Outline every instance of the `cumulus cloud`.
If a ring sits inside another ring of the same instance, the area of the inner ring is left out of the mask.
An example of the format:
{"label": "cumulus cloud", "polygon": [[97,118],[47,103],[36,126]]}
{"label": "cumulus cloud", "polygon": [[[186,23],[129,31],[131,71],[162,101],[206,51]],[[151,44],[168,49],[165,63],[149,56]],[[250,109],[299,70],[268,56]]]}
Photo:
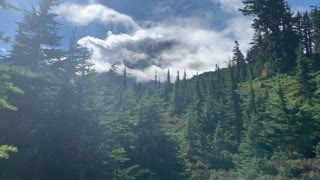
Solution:
{"label": "cumulus cloud", "polygon": [[[223,67],[227,64],[223,63],[228,60],[228,56],[231,57],[235,39],[244,44],[242,50],[248,49],[252,32],[249,30],[250,22],[251,21],[239,18],[230,20],[229,27],[221,31],[215,31],[199,27],[187,26],[180,26],[179,23],[170,23],[162,24],[146,29],[141,29],[132,34],[113,34],[109,32],[106,39],[99,39],[92,37],[85,37],[79,40],[79,44],[92,50],[94,58],[94,64],[97,65],[96,70],[101,71],[110,68],[112,64],[118,63],[126,66],[128,73],[142,81],[153,79],[156,70],[160,77],[164,77],[168,69],[173,72],[186,70],[189,78],[197,73],[201,73],[214,70],[215,64],[219,64]],[[175,76],[174,72],[171,76]]]}
{"label": "cumulus cloud", "polygon": [[108,7],[99,4],[81,5],[68,2],[66,3],[62,3],[58,6],[54,8],[53,9],[53,13],[54,12],[64,19],[70,23],[81,26],[87,25],[92,22],[97,20],[101,22],[100,23],[104,24],[121,25],[127,28],[128,29],[136,30],[140,28],[138,24],[134,22],[134,20],[129,16],[116,11]]}
{"label": "cumulus cloud", "polygon": [[130,68],[143,69],[152,65],[156,65],[161,67],[161,63],[158,59],[162,52],[170,48],[176,44],[172,41],[166,40],[162,35],[149,32],[145,30],[137,30],[133,35],[123,34],[113,34],[112,32],[108,32],[108,37],[104,40],[92,37],[87,37],[83,38],[78,41],[79,44],[92,50],[94,59],[112,64],[117,63],[122,63]]}
{"label": "cumulus cloud", "polygon": [[[126,33],[119,34],[115,34],[109,31],[105,39],[98,38],[89,36],[81,38],[78,43],[92,51],[93,56],[92,61],[95,65],[95,70],[100,71],[109,70],[113,64],[118,64],[120,74],[125,66],[128,75],[134,77],[140,81],[154,80],[155,70],[162,81],[166,80],[166,72],[170,70],[172,77],[176,76],[177,71],[183,72],[185,70],[189,79],[196,74],[214,70],[216,64],[220,64],[220,67],[225,67],[228,60],[232,55],[232,50],[234,46],[234,41],[238,40],[240,47],[244,53],[249,48],[249,44],[253,33],[250,27],[251,20],[244,17],[236,17],[230,18],[225,21],[226,27],[219,30],[215,30],[211,28],[199,17],[174,17],[161,21],[149,23],[143,22],[141,26],[128,16],[117,12],[105,6],[94,4],[84,6],[73,4],[65,4],[54,10],[69,22],[85,24],[97,19],[104,23],[121,23],[136,27]],[[63,9],[71,6],[71,10]]]}

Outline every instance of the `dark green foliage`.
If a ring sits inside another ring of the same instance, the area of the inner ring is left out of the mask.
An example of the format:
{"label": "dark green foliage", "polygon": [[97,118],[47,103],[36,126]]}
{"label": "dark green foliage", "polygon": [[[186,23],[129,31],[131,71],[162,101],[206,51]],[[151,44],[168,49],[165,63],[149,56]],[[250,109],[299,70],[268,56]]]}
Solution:
{"label": "dark green foliage", "polygon": [[312,79],[310,75],[311,69],[309,66],[310,66],[310,61],[308,57],[308,50],[306,50],[306,54],[303,53],[304,50],[301,45],[300,48],[297,49],[297,60],[296,75],[300,86],[299,87],[300,93],[303,97],[303,99],[304,101],[309,100],[314,96],[314,93],[316,89],[316,85],[313,81],[312,83]]}
{"label": "dark green foliage", "polygon": [[25,92],[18,87],[14,85],[15,84],[11,82],[13,77],[16,76],[29,77],[31,78],[35,76],[34,74],[27,70],[22,68],[11,66],[13,67],[4,66],[0,66],[0,109],[7,109],[16,111],[18,109],[17,108],[13,106],[7,101],[9,92],[10,93],[22,94]]}
{"label": "dark green foliage", "polygon": [[[0,111],[16,111],[19,109],[13,105],[9,103],[10,100],[9,95],[13,93],[14,94],[18,94],[20,95],[24,93],[21,89],[11,82],[13,77],[17,76],[21,78],[30,78],[34,77],[34,73],[33,75],[30,71],[20,68],[14,67],[0,66]],[[18,149],[13,146],[3,145],[1,146],[0,147],[0,158],[8,159],[9,157],[9,153],[18,151]],[[6,132],[8,127],[8,121],[5,117],[1,117],[0,120],[0,126],[2,136],[4,131],[5,132]],[[4,144],[2,142],[7,140],[3,138],[0,139],[0,144]]]}
{"label": "dark green foliage", "polygon": [[229,94],[230,100],[230,109],[232,113],[231,117],[232,121],[230,125],[234,125],[234,129],[232,133],[234,137],[236,143],[239,144],[241,139],[243,127],[243,118],[242,120],[243,114],[242,116],[241,100],[239,95],[237,92],[238,86],[237,81],[237,77],[233,70],[234,65],[230,64],[229,63],[231,87],[230,92],[230,96]]}
{"label": "dark green foliage", "polygon": [[168,69],[167,75],[167,79],[165,83],[163,94],[164,97],[166,102],[168,102],[170,98],[170,94],[172,93],[172,87],[170,75],[170,71]]}
{"label": "dark green foliage", "polygon": [[306,51],[305,55],[308,57],[312,57],[313,53],[313,48],[312,46],[314,35],[312,31],[312,26],[308,11],[303,14],[302,21],[302,28],[301,26],[302,32],[302,42],[304,46],[305,51]]}
{"label": "dark green foliage", "polygon": [[315,6],[311,11],[310,15],[311,17],[312,25],[314,32],[314,44],[315,42],[314,48],[315,52],[319,54],[320,52],[320,11],[318,6]]}
{"label": "dark green foliage", "polygon": [[246,81],[247,75],[247,69],[244,55],[242,53],[239,48],[239,44],[236,40],[235,42],[235,46],[233,50],[233,54],[232,63],[234,66],[235,71],[234,74],[235,77],[234,77],[237,83]]}
{"label": "dark green foliage", "polygon": [[186,100],[185,96],[186,92],[185,85],[183,81],[185,81],[186,80],[181,81],[179,71],[177,73],[177,77],[174,85],[170,104],[171,102],[172,113],[175,114],[179,115],[183,112],[186,107]]}
{"label": "dark green foliage", "polygon": [[[240,10],[244,16],[253,16],[254,20],[252,26],[255,31],[257,35],[261,35],[262,41],[267,44],[265,51],[267,56],[264,58],[269,58],[269,69],[276,72],[278,68],[282,72],[287,72],[294,69],[295,63],[295,53],[294,49],[298,46],[298,37],[294,31],[292,26],[293,24],[293,20],[292,13],[288,4],[285,0],[273,0],[275,1],[259,0],[256,1],[250,0],[243,1],[245,7]],[[254,44],[259,44],[258,38],[254,40]]]}

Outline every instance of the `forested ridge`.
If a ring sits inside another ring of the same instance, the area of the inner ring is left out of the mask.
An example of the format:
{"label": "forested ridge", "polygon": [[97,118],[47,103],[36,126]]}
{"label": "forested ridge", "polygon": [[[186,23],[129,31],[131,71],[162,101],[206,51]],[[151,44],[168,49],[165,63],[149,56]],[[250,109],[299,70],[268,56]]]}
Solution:
{"label": "forested ridge", "polygon": [[[57,15],[49,10],[60,2],[53,0],[41,0],[39,6],[28,10],[19,10],[9,3],[0,0],[1,12],[13,8],[24,14],[23,21],[17,23],[18,27],[14,41],[6,37],[5,32],[0,32],[0,41],[12,42],[12,50],[9,55],[1,55],[0,78],[0,180],[92,180],[113,179],[118,180],[151,179],[168,180],[246,179],[320,179],[320,8],[316,5],[306,12],[293,12],[285,0],[244,0],[244,8],[240,10],[244,16],[253,17],[252,27],[255,32],[251,47],[245,55],[240,50],[241,44],[235,41],[233,56],[229,59],[227,68],[212,67],[212,71],[187,79],[186,72],[169,72],[165,82],[161,82],[156,72],[153,82],[137,82],[128,76],[126,70],[120,73],[116,64],[107,72],[99,73],[94,70],[94,65],[90,63],[91,52],[77,44],[76,29],[71,35],[68,50],[60,48],[62,36],[58,33],[59,24],[56,20]],[[176,74],[176,78],[171,80],[171,74]]]}

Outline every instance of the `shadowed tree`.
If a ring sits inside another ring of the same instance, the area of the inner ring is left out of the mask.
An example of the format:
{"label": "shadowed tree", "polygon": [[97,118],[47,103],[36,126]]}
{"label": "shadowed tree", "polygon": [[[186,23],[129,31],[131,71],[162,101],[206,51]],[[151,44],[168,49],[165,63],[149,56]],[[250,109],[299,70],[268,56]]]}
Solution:
{"label": "shadowed tree", "polygon": [[55,19],[57,15],[51,12],[52,7],[58,5],[59,2],[56,0],[41,0],[38,9],[34,8],[30,11],[25,11],[23,21],[18,23],[18,28],[13,47],[9,60],[11,60],[14,65],[27,67],[34,71],[40,72],[45,70],[48,65],[60,59],[63,53],[57,48],[60,46],[60,41],[62,37],[58,35],[58,31],[57,26],[59,25]]}

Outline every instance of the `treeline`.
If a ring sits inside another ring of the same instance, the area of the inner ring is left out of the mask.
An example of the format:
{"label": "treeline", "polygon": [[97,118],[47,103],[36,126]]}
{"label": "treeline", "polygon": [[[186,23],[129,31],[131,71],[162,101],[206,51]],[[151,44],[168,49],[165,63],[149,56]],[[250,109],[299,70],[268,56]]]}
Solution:
{"label": "treeline", "polygon": [[310,12],[292,13],[287,3],[283,0],[271,1],[260,0],[254,1],[244,1],[245,6],[241,11],[244,15],[253,16],[254,20],[252,26],[255,31],[255,36],[246,58],[241,51],[237,40],[227,69],[221,69],[216,65],[215,71],[195,76],[188,81],[185,73],[177,72],[176,79],[171,81],[169,70],[166,83],[160,83],[157,78],[149,83],[138,83],[127,77],[126,71],[119,73],[115,66],[106,73],[96,73],[90,61],[90,52],[78,45],[75,38],[76,30],[71,37],[68,50],[63,50],[60,46],[62,37],[57,33],[59,25],[50,9],[59,3],[55,0],[41,0],[38,8],[24,11],[24,20],[18,23],[18,28],[10,55],[2,59],[11,65],[0,67],[0,159],[0,179],[21,180],[120,179],[204,179],[253,179],[259,177],[270,179],[313,179],[320,179],[320,125],[319,76],[320,48],[320,10],[316,5]]}

